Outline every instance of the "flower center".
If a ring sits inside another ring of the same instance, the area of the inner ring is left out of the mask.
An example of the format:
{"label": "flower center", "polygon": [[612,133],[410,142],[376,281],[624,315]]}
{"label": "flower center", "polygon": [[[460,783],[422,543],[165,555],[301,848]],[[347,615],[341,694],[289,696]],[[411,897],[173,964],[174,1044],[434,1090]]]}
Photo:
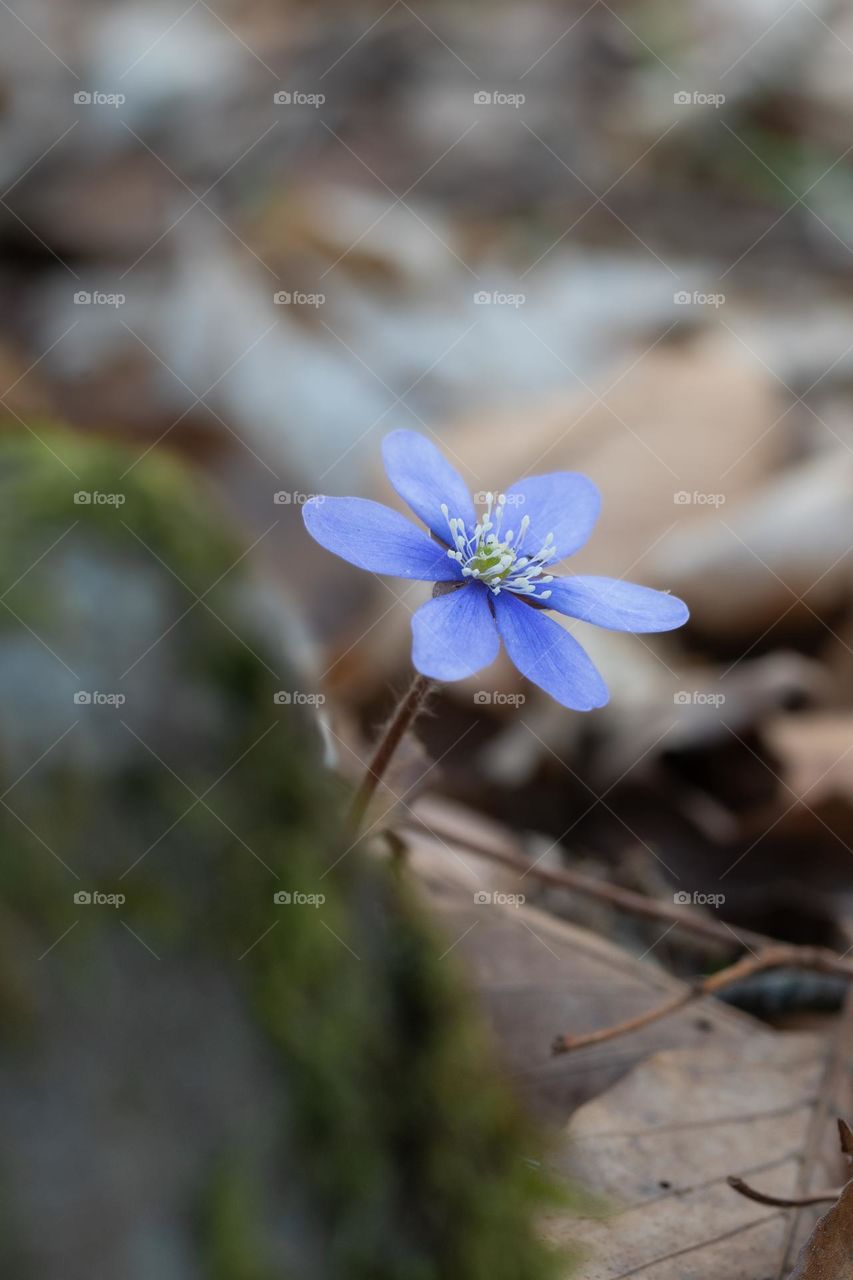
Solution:
{"label": "flower center", "polygon": [[460,564],[463,575],[483,582],[496,595],[505,590],[543,600],[548,599],[551,592],[536,590],[541,586],[552,581],[554,576],[545,572],[545,567],[555,557],[554,534],[549,533],[536,554],[528,555],[521,551],[531,522],[527,514],[522,518],[517,533],[510,529],[502,531],[506,507],[506,495],[488,493],[485,512],[471,534],[467,533],[464,520],[450,515],[447,505],[443,503],[441,509],[449,526],[451,547],[446,554]]}

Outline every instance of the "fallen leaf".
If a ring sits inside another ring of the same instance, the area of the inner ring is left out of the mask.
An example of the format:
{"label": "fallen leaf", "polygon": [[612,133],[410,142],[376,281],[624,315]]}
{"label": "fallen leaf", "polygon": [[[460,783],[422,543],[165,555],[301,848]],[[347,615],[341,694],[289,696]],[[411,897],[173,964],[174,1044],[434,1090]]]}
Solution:
{"label": "fallen leaf", "polygon": [[[735,1052],[715,1047],[678,1049],[655,1054],[604,1094],[580,1108],[569,1124],[561,1170],[611,1206],[609,1214],[572,1219],[555,1214],[545,1223],[546,1236],[556,1243],[579,1242],[589,1251],[579,1280],[721,1280],[783,1280],[820,1212],[812,1206],[792,1210],[765,1206],[736,1194],[725,1182],[735,1174],[771,1195],[795,1197],[840,1181],[836,1115],[849,1110],[851,1097],[850,1018],[837,1036],[758,1032],[742,1041]],[[851,1275],[849,1259],[844,1269],[795,1272],[803,1280],[844,1280]],[[839,1257],[833,1230],[817,1233],[824,1259]],[[851,1209],[842,1209],[845,1227]]]}
{"label": "fallen leaf", "polygon": [[853,1275],[853,1182],[849,1182],[843,1190],[838,1202],[819,1220],[811,1236],[804,1246],[790,1280],[849,1280]]}
{"label": "fallen leaf", "polygon": [[689,595],[693,622],[711,636],[755,635],[776,622],[789,630],[796,627],[820,631],[822,618],[851,599],[851,575],[847,558],[853,536],[853,459],[846,449],[819,454],[768,478],[755,492],[729,502],[666,543],[658,557],[659,569],[674,592]]}
{"label": "fallen leaf", "polygon": [[[687,989],[646,957],[621,949],[589,930],[568,923],[517,898],[518,894],[533,898],[536,882],[522,880],[446,837],[448,829],[511,850],[512,840],[500,826],[460,807],[424,797],[413,809],[427,825],[426,832],[405,828],[409,867],[421,884],[448,940],[447,955],[463,969],[495,1031],[500,1055],[523,1096],[539,1115],[561,1126],[576,1107],[612,1084],[652,1051],[663,1046],[702,1046],[733,1059],[755,1038],[775,1040],[761,1025],[727,1006],[712,1002],[680,1013],[619,1042],[568,1055],[552,1056],[551,1047],[556,1033],[589,1030],[617,1023]],[[431,821],[441,818],[442,837],[430,834]],[[672,927],[660,922],[659,941]]]}

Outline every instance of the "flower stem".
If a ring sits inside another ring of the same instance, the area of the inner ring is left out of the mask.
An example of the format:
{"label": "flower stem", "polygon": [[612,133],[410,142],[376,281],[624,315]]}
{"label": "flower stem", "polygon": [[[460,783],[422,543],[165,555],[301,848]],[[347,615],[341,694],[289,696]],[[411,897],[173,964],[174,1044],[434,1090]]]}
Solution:
{"label": "flower stem", "polygon": [[354,834],[358,833],[368,806],[393,757],[394,753],[422,707],[433,683],[430,678],[417,674],[396,709],[372,755],[365,774],[354,796],[349,813],[349,824]]}

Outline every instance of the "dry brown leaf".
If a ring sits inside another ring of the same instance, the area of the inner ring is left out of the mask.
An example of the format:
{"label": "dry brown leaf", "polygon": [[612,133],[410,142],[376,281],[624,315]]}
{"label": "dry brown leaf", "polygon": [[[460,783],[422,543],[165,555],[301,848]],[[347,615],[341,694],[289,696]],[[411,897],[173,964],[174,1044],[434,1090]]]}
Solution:
{"label": "dry brown leaf", "polygon": [[[562,1126],[574,1108],[617,1080],[651,1052],[663,1046],[704,1046],[734,1057],[755,1037],[776,1040],[753,1020],[717,1002],[685,1011],[617,1043],[555,1057],[550,1050],[556,1033],[589,1030],[610,1025],[655,1006],[686,988],[647,958],[633,955],[591,932],[565,922],[526,903],[519,906],[495,902],[495,894],[519,894],[518,880],[479,856],[446,840],[406,829],[410,867],[428,891],[428,898],[448,938],[448,951],[476,991],[497,1036],[502,1059],[537,1113]],[[422,799],[413,807],[427,824],[440,816],[442,832],[453,829],[500,848],[513,846],[497,824],[446,802]],[[476,903],[475,894],[490,894],[492,902]],[[661,923],[659,934],[667,933],[668,925]],[[532,880],[527,895],[536,892]]]}
{"label": "dry brown leaf", "polygon": [[804,1246],[790,1280],[849,1280],[853,1275],[853,1182],[849,1182],[843,1190],[838,1202],[819,1220],[810,1238]]}
{"label": "dry brown leaf", "polygon": [[848,713],[823,712],[810,714],[777,716],[765,726],[765,737],[771,750],[782,762],[785,780],[793,795],[807,797],[812,808],[834,797],[853,803],[853,715]]}
{"label": "dry brown leaf", "polygon": [[786,461],[786,423],[769,430],[781,411],[777,388],[765,372],[746,361],[734,341],[710,334],[687,346],[670,347],[662,343],[628,361],[622,376],[614,372],[611,384],[593,388],[604,400],[580,393],[514,412],[492,412],[458,424],[444,436],[448,453],[476,488],[507,486],[521,475],[568,469],[586,471],[602,489],[603,515],[589,545],[571,559],[573,571],[621,574],[655,572],[656,552],[644,555],[675,522],[677,535],[694,523],[703,523],[710,507],[702,502],[677,503],[676,493],[724,493],[727,506],[757,487]]}
{"label": "dry brown leaf", "polygon": [[849,712],[827,712],[772,716],[761,731],[768,748],[770,764],[779,781],[776,803],[778,814],[769,820],[766,812],[753,814],[750,824],[756,840],[767,827],[768,820],[777,822],[774,831],[776,850],[773,856],[776,871],[796,878],[807,862],[809,889],[831,895],[826,901],[836,920],[851,919],[853,908],[850,883],[850,864],[853,832],[853,717]]}
{"label": "dry brown leaf", "polygon": [[[744,1040],[734,1053],[729,1048],[681,1049],[655,1054],[607,1092],[578,1110],[568,1128],[562,1172],[580,1181],[612,1206],[609,1215],[574,1219],[553,1215],[546,1224],[546,1235],[555,1242],[579,1241],[589,1250],[580,1280],[721,1280],[783,1280],[790,1272],[800,1247],[820,1212],[813,1207],[789,1210],[762,1205],[736,1194],[725,1181],[734,1174],[772,1195],[796,1197],[841,1180],[835,1115],[849,1109],[851,1090],[850,1018],[833,1039],[803,1034],[759,1033]],[[845,1280],[850,1271],[796,1272],[810,1280]]]}
{"label": "dry brown leaf", "polygon": [[710,513],[660,550],[659,566],[673,592],[689,597],[693,621],[709,634],[735,635],[758,631],[777,621],[789,630],[807,623],[813,630],[820,627],[818,615],[826,615],[850,598],[853,581],[848,558],[853,532],[853,461],[848,450],[838,450],[806,460],[766,479],[759,489]]}
{"label": "dry brown leaf", "polygon": [[[460,807],[424,797],[416,806],[423,823],[440,825],[444,838],[406,830],[410,863],[449,937],[448,949],[472,982],[495,1030],[503,1060],[539,1113],[555,1121],[576,1106],[556,1168],[593,1195],[589,1218],[557,1212],[545,1219],[543,1230],[552,1243],[588,1250],[577,1280],[769,1280],[784,1280],[819,1216],[820,1208],[782,1209],[746,1200],[726,1184],[736,1174],[767,1194],[794,1197],[841,1183],[847,1175],[839,1151],[836,1116],[853,1113],[853,1004],[835,1036],[777,1033],[711,1000],[619,1041],[555,1058],[548,1051],[554,1028],[584,1030],[611,1025],[685,988],[646,958],[636,957],[584,929],[567,924],[526,903],[500,902],[498,895],[519,892],[518,882],[452,839],[486,841],[500,848],[513,842],[498,825]],[[812,1255],[834,1259],[832,1232],[818,1231]],[[803,1272],[801,1280],[847,1280],[845,1271]],[[492,900],[477,904],[473,895],[487,895]]]}

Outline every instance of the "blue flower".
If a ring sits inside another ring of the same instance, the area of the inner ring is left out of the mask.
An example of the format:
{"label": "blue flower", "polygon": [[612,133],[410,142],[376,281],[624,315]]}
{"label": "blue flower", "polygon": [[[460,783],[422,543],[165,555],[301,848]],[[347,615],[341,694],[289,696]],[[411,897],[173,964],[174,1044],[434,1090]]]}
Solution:
{"label": "blue flower", "polygon": [[317,543],[358,567],[375,573],[446,584],[413,615],[413,664],[422,674],[443,682],[469,677],[495,660],[502,640],[517,670],[567,708],[586,711],[605,705],[609,695],[602,677],[580,644],[544,611],[548,609],[609,629],[639,633],[667,631],[683,625],[689,616],[685,603],[669,594],[616,579],[594,576],[554,577],[550,571],[554,564],[577,551],[587,542],[600,509],[600,494],[591,480],[579,473],[561,472],[524,478],[503,494],[486,494],[486,510],[478,517],[472,497],[459,474],[424,436],[400,429],[383,440],[383,461],[392,486],[427,527],[432,537],[397,512],[377,502],[353,497],[316,497],[302,507],[306,527]]}

